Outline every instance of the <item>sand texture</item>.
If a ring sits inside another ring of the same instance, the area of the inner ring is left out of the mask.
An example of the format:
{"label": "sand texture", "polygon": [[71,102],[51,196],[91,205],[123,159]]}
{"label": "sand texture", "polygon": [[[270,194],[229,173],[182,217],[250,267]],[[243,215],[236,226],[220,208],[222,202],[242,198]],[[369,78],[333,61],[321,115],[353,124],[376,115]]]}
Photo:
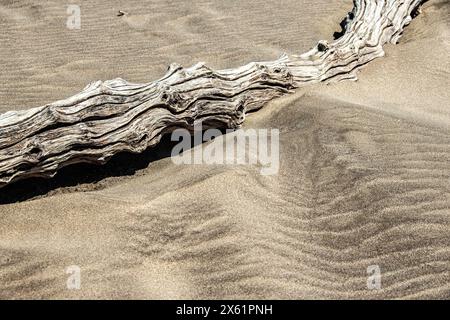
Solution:
{"label": "sand texture", "polygon": [[[252,166],[175,165],[171,160],[169,141],[140,155],[119,155],[104,166],[81,165],[64,169],[52,180],[31,179],[18,182],[0,190],[0,299],[47,298],[168,299],[185,298],[255,298],[317,299],[450,298],[450,1],[429,0],[405,32],[398,45],[386,46],[386,56],[367,65],[358,75],[360,81],[307,87],[270,103],[264,109],[249,115],[243,128],[276,128],[280,130],[280,170],[277,175],[263,176]],[[94,80],[120,77],[133,82],[147,82],[160,77],[172,61],[188,66],[202,60],[214,68],[236,67],[251,61],[271,60],[283,53],[304,53],[320,39],[331,40],[342,19],[352,7],[352,1],[325,0],[179,1],[82,1],[82,29],[66,29],[66,4],[59,1],[12,0],[0,2],[0,112],[32,108],[73,95]],[[67,290],[65,269],[72,265],[81,266],[81,290]],[[367,266],[378,265],[383,273],[381,290],[367,290]],[[118,18],[117,10],[128,12]]]}

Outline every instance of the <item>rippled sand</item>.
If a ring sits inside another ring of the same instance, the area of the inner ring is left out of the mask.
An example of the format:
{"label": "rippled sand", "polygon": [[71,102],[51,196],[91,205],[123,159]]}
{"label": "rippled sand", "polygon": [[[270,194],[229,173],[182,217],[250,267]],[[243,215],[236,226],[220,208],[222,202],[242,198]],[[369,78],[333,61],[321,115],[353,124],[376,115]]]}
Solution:
{"label": "rippled sand", "polygon": [[[316,298],[450,298],[450,60],[450,2],[431,0],[407,29],[399,45],[386,47],[386,57],[372,62],[359,73],[360,81],[310,87],[275,101],[259,112],[249,115],[244,128],[278,128],[280,132],[280,174],[263,177],[255,166],[176,166],[167,156],[171,149],[165,144],[142,155],[120,155],[103,168],[85,165],[66,169],[54,179],[22,181],[0,191],[0,298],[285,298],[289,299]],[[275,58],[283,52],[304,52],[319,39],[330,39],[353,2],[320,0],[246,1],[156,1],[144,6],[141,1],[82,1],[82,30],[66,29],[66,7],[58,1],[3,1],[0,5],[0,102],[0,111],[30,108],[70,96],[94,80],[121,77],[134,82],[146,82],[160,77],[169,63],[178,62],[186,66],[202,61],[215,68],[234,67],[249,61]],[[81,268],[81,290],[68,290],[66,268],[74,264]],[[367,290],[367,266],[378,265],[382,274],[380,290]],[[117,10],[129,13],[118,18]]]}

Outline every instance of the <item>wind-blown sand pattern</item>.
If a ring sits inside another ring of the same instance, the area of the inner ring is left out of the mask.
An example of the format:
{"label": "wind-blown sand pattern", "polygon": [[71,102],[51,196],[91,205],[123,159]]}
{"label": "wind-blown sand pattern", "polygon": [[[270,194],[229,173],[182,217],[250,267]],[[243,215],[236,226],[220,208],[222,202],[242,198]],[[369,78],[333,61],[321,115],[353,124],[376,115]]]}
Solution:
{"label": "wind-blown sand pattern", "polygon": [[[24,183],[2,189],[0,212],[0,297],[5,298],[300,298],[450,298],[449,263],[450,162],[449,61],[449,2],[430,0],[406,31],[399,45],[387,48],[386,57],[367,66],[360,75],[358,83],[344,83],[300,89],[294,95],[272,102],[264,109],[248,117],[245,128],[280,128],[281,166],[279,175],[264,177],[253,167],[207,166],[175,166],[167,157],[147,164],[141,159],[130,162],[137,172],[127,173],[115,168],[105,176],[81,177],[72,186],[60,183],[70,176],[64,172],[52,182],[36,180],[31,188]],[[226,5],[219,1],[201,3],[208,19],[179,2],[161,2],[154,4],[156,13],[143,14],[138,2],[121,7],[113,3],[107,10],[96,4],[86,11],[92,17],[82,23],[87,27],[110,30],[109,21],[114,21],[125,39],[109,41],[103,48],[97,35],[72,35],[79,41],[100,42],[92,51],[92,56],[113,56],[104,62],[95,61],[87,67],[82,53],[67,58],[48,49],[50,58],[39,57],[39,51],[13,55],[14,45],[0,51],[0,55],[11,61],[0,74],[2,81],[2,111],[38,105],[61,98],[76,92],[89,80],[117,76],[138,81],[156,77],[168,62],[177,61],[187,64],[200,60],[223,67],[232,67],[255,59],[264,60],[284,51],[300,52],[336,31],[339,21],[351,7],[351,2],[331,1],[310,1],[260,4],[256,1]],[[70,40],[54,41],[69,32],[57,23],[40,18],[39,12],[59,11],[63,24],[66,10],[57,4],[39,7],[26,2],[1,5],[1,27],[19,30],[15,36],[31,46],[43,45],[46,41],[69,47]],[[82,291],[67,291],[65,268],[73,263],[82,267]],[[383,274],[381,290],[366,290],[367,266],[380,265]],[[148,48],[150,41],[156,38],[186,38],[186,45],[162,39],[157,49]],[[37,20],[53,32],[38,37],[31,27]],[[142,60],[126,54],[126,42],[132,42]],[[174,28],[156,29],[158,14]],[[118,9],[142,15],[118,18],[113,15]],[[57,58],[67,59],[59,73],[51,65]],[[317,25],[298,13],[302,10],[317,16]],[[37,59],[35,66],[21,64],[19,60]],[[103,76],[108,66],[122,70]],[[229,28],[234,19],[241,21],[241,28]],[[48,81],[47,77],[65,77],[65,81]],[[41,85],[47,81],[49,89],[33,86],[33,81]],[[250,18],[246,6],[258,9]],[[73,79],[73,70],[87,81]],[[14,203],[21,191],[25,201]],[[177,52],[189,52],[180,60]],[[231,13],[239,13],[241,18],[231,18]],[[178,12],[188,17],[171,17]],[[27,38],[36,38],[36,43],[27,42]],[[211,53],[219,45],[227,47]],[[118,160],[113,166],[127,164]],[[104,18],[94,20],[95,13]]]}
{"label": "wind-blown sand pattern", "polygon": [[[332,43],[322,40],[313,48],[304,54],[296,55],[283,54],[278,60],[265,62],[253,62],[237,68],[214,70],[201,62],[189,68],[184,68],[175,62],[170,65],[166,74],[159,80],[142,84],[131,83],[121,78],[105,81],[92,82],[76,95],[41,107],[18,111],[10,111],[0,115],[0,184],[8,184],[20,179],[38,177],[53,177],[59,169],[72,164],[87,163],[106,163],[113,156],[121,152],[140,153],[160,142],[162,137],[179,128],[193,130],[199,124],[206,128],[238,129],[244,121],[247,113],[258,110],[273,99],[292,92],[292,89],[322,82],[333,82],[345,80],[357,80],[356,72],[362,67],[375,59],[385,55],[383,48],[386,43],[397,44],[406,26],[420,10],[421,0],[406,0],[374,1],[356,0],[353,8],[341,24],[343,31]],[[119,17],[127,14],[119,11]]]}

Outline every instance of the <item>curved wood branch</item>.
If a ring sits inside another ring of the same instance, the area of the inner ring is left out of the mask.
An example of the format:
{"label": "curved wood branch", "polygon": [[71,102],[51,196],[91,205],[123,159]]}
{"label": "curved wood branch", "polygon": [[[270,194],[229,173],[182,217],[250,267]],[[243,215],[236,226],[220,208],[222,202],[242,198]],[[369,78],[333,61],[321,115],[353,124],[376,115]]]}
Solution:
{"label": "curved wood branch", "polygon": [[214,71],[201,63],[187,69],[175,64],[171,64],[166,75],[159,80],[145,84],[134,84],[121,79],[92,83],[77,95],[67,99],[29,110],[8,112],[0,115],[0,187],[20,178],[42,176],[51,178],[61,167],[82,162],[104,163],[116,153],[124,151],[138,153],[158,143],[162,135],[178,128],[192,129],[199,122],[205,127],[238,128],[243,122],[247,112],[259,109],[272,99],[291,92],[294,88],[324,81],[356,80],[355,71],[370,61],[384,55],[383,44],[397,42],[404,28],[412,20],[411,15],[423,1],[419,0],[355,0],[353,11],[347,15],[344,35],[332,43],[321,41],[311,50],[301,55],[284,55],[277,60],[270,62],[251,63],[235,69]]}

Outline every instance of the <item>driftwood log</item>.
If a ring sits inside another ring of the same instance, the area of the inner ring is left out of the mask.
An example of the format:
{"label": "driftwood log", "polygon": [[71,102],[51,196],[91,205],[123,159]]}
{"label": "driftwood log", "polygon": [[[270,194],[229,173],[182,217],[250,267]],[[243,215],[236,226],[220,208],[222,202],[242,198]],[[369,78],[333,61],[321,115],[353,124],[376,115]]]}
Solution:
{"label": "driftwood log", "polygon": [[405,26],[409,24],[423,0],[355,0],[353,9],[344,22],[342,35],[332,43],[321,41],[311,50],[301,55],[283,55],[276,61],[253,63],[234,69],[214,71],[201,63],[186,69],[176,64],[170,66],[165,76],[156,81],[144,84],[132,84],[120,78],[104,82],[98,81],[89,85],[81,92],[71,98],[28,110],[8,112],[0,115],[0,187],[19,179],[38,176],[51,177],[63,166],[81,162],[104,163],[115,154],[125,151],[138,153],[158,143],[163,135],[177,128],[187,128],[192,130],[195,124],[200,123],[205,127],[228,128],[238,128],[243,122],[247,112],[259,109],[272,99],[291,92],[294,88],[323,81],[356,80],[355,71],[372,60],[384,55],[383,45],[387,43],[397,43]]}

